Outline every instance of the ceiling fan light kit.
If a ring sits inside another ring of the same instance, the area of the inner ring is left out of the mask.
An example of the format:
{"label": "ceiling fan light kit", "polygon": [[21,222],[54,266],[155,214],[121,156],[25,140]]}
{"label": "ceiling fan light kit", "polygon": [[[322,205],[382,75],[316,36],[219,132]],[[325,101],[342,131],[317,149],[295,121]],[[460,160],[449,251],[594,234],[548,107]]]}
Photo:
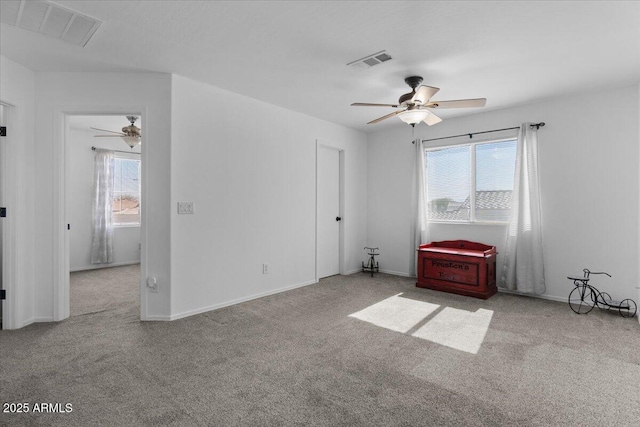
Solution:
{"label": "ceiling fan light kit", "polygon": [[95,137],[118,137],[122,138],[127,145],[132,149],[141,143],[141,129],[134,125],[137,120],[139,118],[135,116],[126,116],[128,121],[129,119],[130,125],[122,128],[121,132],[117,132],[103,129],[93,128],[90,129],[112,133],[114,135],[95,135]]}
{"label": "ceiling fan light kit", "polygon": [[412,126],[414,126],[422,121],[426,119],[429,114],[426,110],[415,109],[411,110],[405,110],[397,116],[404,122]]}
{"label": "ceiling fan light kit", "polygon": [[486,103],[486,98],[440,101],[429,101],[439,90],[439,88],[424,85],[419,86],[424,79],[418,75],[405,78],[405,83],[411,87],[412,91],[401,96],[396,104],[353,103],[352,106],[380,106],[378,107],[406,108],[403,110],[394,112],[368,122],[368,124],[372,124],[377,123],[390,117],[397,116],[404,122],[413,126],[423,121],[430,126],[438,123],[443,120],[436,115],[431,110],[438,108],[466,108],[483,107]]}
{"label": "ceiling fan light kit", "polygon": [[132,149],[141,143],[140,138],[131,136],[122,136],[121,138],[124,140],[127,145],[129,145],[131,149]]}

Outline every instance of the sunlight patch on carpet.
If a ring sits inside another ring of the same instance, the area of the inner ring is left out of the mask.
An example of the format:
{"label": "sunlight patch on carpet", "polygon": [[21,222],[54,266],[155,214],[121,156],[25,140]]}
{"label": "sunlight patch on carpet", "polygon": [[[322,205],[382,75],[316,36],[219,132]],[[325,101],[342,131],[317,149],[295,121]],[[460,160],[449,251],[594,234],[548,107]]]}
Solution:
{"label": "sunlight patch on carpet", "polygon": [[459,350],[474,354],[477,354],[483,342],[491,321],[493,314],[493,310],[479,309],[475,312],[471,312],[454,308],[446,307],[441,311],[435,317],[412,334],[412,336],[424,339]]}
{"label": "sunlight patch on carpet", "polygon": [[349,316],[368,322],[380,327],[403,333],[407,332],[437,309],[439,305],[424,302],[401,297],[402,293],[400,293],[370,306]]}
{"label": "sunlight patch on carpet", "polygon": [[440,305],[401,297],[402,292],[372,305],[349,316],[372,324],[387,329],[405,334],[418,327],[411,336],[429,341],[468,353],[477,354],[487,333],[494,311],[480,308],[475,312],[445,307],[424,325],[417,327],[440,307]]}

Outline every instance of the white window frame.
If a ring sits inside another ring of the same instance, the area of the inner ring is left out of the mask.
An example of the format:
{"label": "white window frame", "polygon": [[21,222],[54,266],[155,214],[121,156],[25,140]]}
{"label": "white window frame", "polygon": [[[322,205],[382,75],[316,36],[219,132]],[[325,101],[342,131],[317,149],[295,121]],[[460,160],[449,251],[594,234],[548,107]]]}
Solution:
{"label": "white window frame", "polygon": [[[508,221],[502,221],[476,220],[475,212],[476,210],[476,151],[475,147],[479,145],[504,142],[513,141],[517,144],[517,135],[512,135],[494,139],[487,139],[479,141],[454,144],[442,145],[424,148],[425,160],[425,167],[427,163],[426,154],[430,151],[435,151],[455,147],[470,147],[470,192],[469,201],[470,205],[469,210],[469,220],[436,220],[428,219],[428,223],[439,224],[454,224],[459,225],[463,224],[482,225],[505,225],[509,223]],[[426,180],[427,175],[425,172],[425,181],[423,185],[428,186]],[[428,194],[428,187],[425,190],[425,194]],[[428,206],[426,206],[427,213],[428,218]],[[424,202],[428,204],[428,199]]]}
{"label": "white window frame", "polygon": [[[141,201],[141,159],[139,154],[135,153],[130,154],[124,153],[114,152],[114,159],[116,160],[121,159],[138,161],[139,165],[138,170],[138,196]],[[139,221],[134,223],[120,223],[116,222],[114,216],[112,211],[112,220],[114,228],[141,227],[141,223],[142,219],[141,211],[142,209],[140,207]]]}

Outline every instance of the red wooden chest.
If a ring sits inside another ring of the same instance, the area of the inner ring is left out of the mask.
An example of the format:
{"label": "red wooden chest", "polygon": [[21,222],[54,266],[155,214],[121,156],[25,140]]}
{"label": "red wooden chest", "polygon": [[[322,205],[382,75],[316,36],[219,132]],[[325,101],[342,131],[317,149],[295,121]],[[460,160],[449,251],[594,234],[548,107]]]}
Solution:
{"label": "red wooden chest", "polygon": [[496,273],[495,269],[497,252],[495,247],[479,243],[460,240],[454,241],[441,241],[420,245],[418,249],[417,278],[416,286],[426,288],[486,299],[497,293],[496,282]]}

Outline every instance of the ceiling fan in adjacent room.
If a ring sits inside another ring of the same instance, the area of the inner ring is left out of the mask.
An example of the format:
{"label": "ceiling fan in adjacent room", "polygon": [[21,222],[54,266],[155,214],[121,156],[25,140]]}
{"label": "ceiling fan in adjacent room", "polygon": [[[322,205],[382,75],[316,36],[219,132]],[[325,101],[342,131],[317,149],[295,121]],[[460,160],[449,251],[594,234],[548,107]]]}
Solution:
{"label": "ceiling fan in adjacent room", "polygon": [[114,131],[96,128],[91,127],[91,129],[103,132],[109,132],[115,135],[96,135],[93,137],[121,137],[132,149],[136,146],[141,143],[141,129],[134,125],[138,117],[134,116],[125,116],[130,123],[131,124],[122,128],[121,132]]}
{"label": "ceiling fan in adjacent room", "polygon": [[438,123],[443,120],[433,113],[433,110],[449,108],[466,108],[483,107],[486,103],[486,98],[467,99],[439,101],[431,101],[431,99],[439,90],[439,88],[422,85],[418,87],[423,80],[421,76],[413,76],[405,78],[405,82],[412,88],[412,91],[401,96],[396,104],[354,103],[350,106],[371,106],[401,108],[403,109],[378,118],[367,123],[368,124],[373,124],[394,116],[398,116],[404,122],[414,126],[422,121],[430,126]]}

